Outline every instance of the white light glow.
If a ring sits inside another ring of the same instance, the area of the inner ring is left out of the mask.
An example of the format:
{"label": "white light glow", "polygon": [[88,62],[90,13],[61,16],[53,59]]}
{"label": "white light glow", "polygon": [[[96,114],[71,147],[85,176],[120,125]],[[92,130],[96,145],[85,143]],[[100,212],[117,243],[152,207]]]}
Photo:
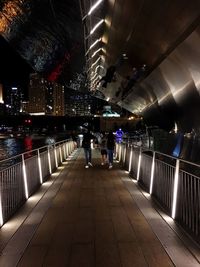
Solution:
{"label": "white light glow", "polygon": [[152,164],[151,171],[150,186],[150,191],[149,192],[151,196],[153,189],[154,174],[155,164],[155,152],[153,152]]}
{"label": "white light glow", "polygon": [[176,216],[176,212],[177,198],[178,187],[179,181],[179,164],[180,162],[177,158],[176,162],[176,166],[175,173],[174,182],[173,197],[172,213],[172,217],[174,220]]}
{"label": "white light glow", "polygon": [[93,58],[96,54],[102,50],[102,48],[97,49],[94,53],[93,53],[91,57]]}
{"label": "white light glow", "polygon": [[25,194],[26,199],[28,199],[29,195],[28,190],[27,177],[26,172],[26,168],[25,164],[24,155],[22,155],[22,161],[23,175],[24,184]]}
{"label": "white light glow", "polygon": [[50,175],[52,172],[51,162],[49,149],[48,147],[48,156],[49,170]]}
{"label": "white light glow", "polygon": [[177,133],[178,131],[178,127],[176,122],[175,121],[174,132]]}
{"label": "white light glow", "polygon": [[99,21],[93,28],[90,32],[90,36],[91,35],[96,31],[96,29],[100,27],[100,25],[104,23],[104,19],[103,19]]}
{"label": "white light glow", "polygon": [[103,3],[103,0],[98,0],[90,9],[88,13],[88,16],[92,14],[97,7],[101,4],[102,1]]}
{"label": "white light glow", "polygon": [[55,146],[54,148],[54,154],[55,158],[56,168],[58,167],[57,155],[56,148]]}
{"label": "white light glow", "polygon": [[128,170],[130,174],[132,162],[132,149],[131,149],[129,161],[129,169]]}
{"label": "white light glow", "polygon": [[98,65],[95,69],[95,74],[99,68],[104,69],[101,65]]}
{"label": "white light glow", "polygon": [[40,181],[41,185],[43,182],[42,173],[41,164],[41,160],[39,150],[38,148],[38,161],[39,173]]}
{"label": "white light glow", "polygon": [[101,38],[100,38],[95,41],[95,42],[91,44],[87,52],[86,51],[86,56],[92,48],[101,41]]}
{"label": "white light glow", "polygon": [[99,57],[91,66],[91,68],[95,66],[98,62],[100,59],[101,61],[101,57]]}
{"label": "white light glow", "polygon": [[141,159],[141,149],[140,151],[138,163],[137,177],[137,182],[139,179],[140,173]]}

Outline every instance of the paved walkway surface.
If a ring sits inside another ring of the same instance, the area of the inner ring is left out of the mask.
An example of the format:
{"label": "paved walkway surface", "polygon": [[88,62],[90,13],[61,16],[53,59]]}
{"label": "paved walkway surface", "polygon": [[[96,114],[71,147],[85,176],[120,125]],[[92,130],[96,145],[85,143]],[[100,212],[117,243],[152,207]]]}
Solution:
{"label": "paved walkway surface", "polygon": [[100,166],[100,154],[97,150],[93,152],[93,167],[85,170],[84,165],[83,150],[76,150],[73,154],[39,191],[26,202],[25,206],[0,230],[0,267],[38,267],[42,266],[49,267],[88,267],[92,266],[105,267],[137,267],[150,266],[155,267],[182,266],[200,266],[196,259],[173,230],[153,207],[149,200],[145,197],[134,182],[129,178],[127,173],[121,170],[119,164],[115,163],[113,169],[108,170],[108,166]]}

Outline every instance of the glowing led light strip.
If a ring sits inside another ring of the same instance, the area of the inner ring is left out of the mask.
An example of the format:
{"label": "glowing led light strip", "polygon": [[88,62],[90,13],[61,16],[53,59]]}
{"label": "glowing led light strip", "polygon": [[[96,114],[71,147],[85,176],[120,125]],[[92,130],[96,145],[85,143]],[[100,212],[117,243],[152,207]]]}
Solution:
{"label": "glowing led light strip", "polygon": [[81,19],[83,20],[88,16],[90,16],[94,11],[101,3],[102,1],[103,3],[103,0],[99,0],[90,8],[89,12]]}
{"label": "glowing led light strip", "polygon": [[54,145],[54,154],[55,158],[56,168],[58,167],[57,155],[56,148]]}
{"label": "glowing led light strip", "polygon": [[137,177],[137,182],[139,179],[140,173],[141,159],[141,148],[140,150],[138,164]]}
{"label": "glowing led light strip", "polygon": [[155,152],[153,152],[152,164],[151,171],[150,186],[149,194],[152,194],[153,188],[154,175],[155,163]]}
{"label": "glowing led light strip", "polygon": [[101,38],[100,38],[96,40],[89,48],[85,55],[87,55],[92,48],[98,43],[101,41]]}
{"label": "glowing led light strip", "polygon": [[98,68],[105,69],[100,65],[98,65],[95,69],[95,74],[97,72]]}
{"label": "glowing led light strip", "polygon": [[129,161],[129,167],[128,171],[130,174],[132,162],[132,156],[133,152],[131,147],[131,149]]}
{"label": "glowing led light strip", "polygon": [[95,83],[96,81],[97,83],[97,80],[101,78],[100,74],[99,76],[95,78],[92,82],[93,86]]}
{"label": "glowing led light strip", "polygon": [[91,68],[96,65],[101,58],[100,56],[91,66]]}
{"label": "glowing led light strip", "polygon": [[38,163],[39,171],[40,183],[42,184],[43,183],[42,174],[41,164],[41,160],[39,150],[38,148]]}
{"label": "glowing led light strip", "polygon": [[95,73],[90,79],[91,81],[95,79],[94,78],[99,74]]}
{"label": "glowing led light strip", "polygon": [[49,146],[48,149],[48,156],[49,170],[50,175],[52,172],[51,161],[50,157]]}
{"label": "glowing led light strip", "polygon": [[103,0],[98,0],[91,8],[88,13],[88,16],[92,14],[95,9],[101,4],[102,1],[103,3]]}
{"label": "glowing led light strip", "polygon": [[98,27],[100,27],[101,24],[104,23],[104,19],[103,19],[99,21],[93,28],[90,32],[90,36],[91,35],[95,32]]}
{"label": "glowing led light strip", "polygon": [[22,161],[23,175],[24,184],[25,194],[26,199],[28,199],[29,195],[28,190],[27,177],[26,173],[26,169],[24,157],[24,154],[22,154]]}
{"label": "glowing led light strip", "polygon": [[100,48],[94,52],[91,57],[93,58],[96,54],[102,50],[102,48]]}
{"label": "glowing led light strip", "polygon": [[176,161],[175,175],[174,178],[174,182],[173,197],[172,213],[172,218],[175,219],[176,215],[177,198],[178,187],[179,181],[179,168],[180,162],[178,158]]}

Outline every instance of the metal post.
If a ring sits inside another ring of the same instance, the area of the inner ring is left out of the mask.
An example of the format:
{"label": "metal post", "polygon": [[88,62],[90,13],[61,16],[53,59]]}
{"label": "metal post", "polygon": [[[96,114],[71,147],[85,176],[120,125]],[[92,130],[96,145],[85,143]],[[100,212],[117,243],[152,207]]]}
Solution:
{"label": "metal post", "polygon": [[177,200],[178,187],[179,181],[179,172],[180,162],[178,158],[176,161],[175,173],[174,178],[173,198],[172,213],[172,218],[175,219],[176,217]]}
{"label": "metal post", "polygon": [[129,169],[128,170],[130,174],[132,163],[132,157],[133,149],[131,145],[131,149],[129,161]]}
{"label": "metal post", "polygon": [[42,172],[41,165],[41,161],[39,149],[37,150],[38,154],[38,165],[39,171],[40,181],[41,185],[43,183]]}
{"label": "metal post", "polygon": [[22,154],[22,161],[23,175],[24,186],[25,194],[26,199],[28,199],[29,195],[28,190],[28,185],[27,180],[26,169],[24,157],[24,154]]}
{"label": "metal post", "polygon": [[56,168],[58,167],[58,162],[57,157],[56,146],[54,144],[54,154],[55,158]]}
{"label": "metal post", "polygon": [[49,170],[50,175],[52,173],[51,160],[50,156],[49,145],[48,148],[48,156]]}
{"label": "metal post", "polygon": [[151,174],[150,183],[150,187],[149,194],[151,195],[153,191],[153,187],[154,177],[155,161],[155,152],[153,152],[152,164],[151,169]]}
{"label": "metal post", "polygon": [[138,160],[138,164],[137,177],[137,181],[139,181],[140,172],[141,160],[142,152],[141,154],[141,149],[140,147],[139,159]]}

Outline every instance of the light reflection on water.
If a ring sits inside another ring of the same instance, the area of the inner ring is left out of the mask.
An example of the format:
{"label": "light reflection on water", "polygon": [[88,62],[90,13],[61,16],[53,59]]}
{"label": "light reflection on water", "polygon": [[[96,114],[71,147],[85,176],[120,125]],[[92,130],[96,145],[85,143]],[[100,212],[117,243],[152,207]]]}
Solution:
{"label": "light reflection on water", "polygon": [[31,136],[26,136],[28,137],[20,138],[14,138],[0,139],[0,160],[6,159],[19,154],[42,146],[47,145],[46,141],[46,137],[39,139],[36,140],[31,138]]}

